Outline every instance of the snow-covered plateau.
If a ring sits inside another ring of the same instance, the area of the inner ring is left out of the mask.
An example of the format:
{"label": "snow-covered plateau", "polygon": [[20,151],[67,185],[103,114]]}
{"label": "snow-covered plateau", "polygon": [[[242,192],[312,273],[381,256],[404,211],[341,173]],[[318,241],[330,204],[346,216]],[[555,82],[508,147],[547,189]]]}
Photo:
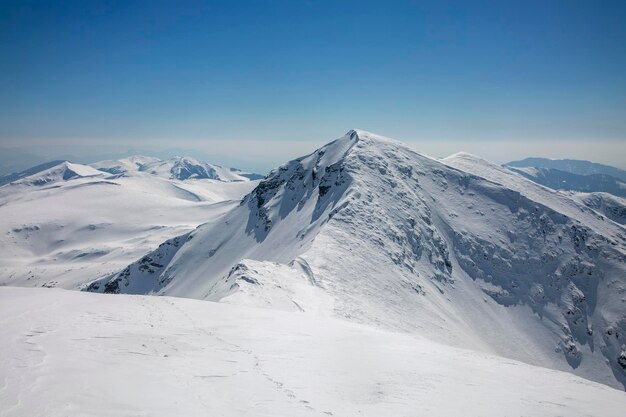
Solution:
{"label": "snow-covered plateau", "polygon": [[572,193],[549,189],[515,172],[463,152],[441,160],[425,156],[396,141],[355,129],[312,153],[282,165],[259,182],[237,170],[211,179],[210,165],[183,158],[170,161],[135,160],[111,161],[79,167],[67,163],[53,174],[23,176],[0,188],[0,284],[29,287],[52,286],[84,292],[28,288],[0,288],[2,330],[0,371],[5,383],[0,392],[0,415],[314,415],[621,416],[626,406],[626,236],[623,218],[624,199],[601,193]]}

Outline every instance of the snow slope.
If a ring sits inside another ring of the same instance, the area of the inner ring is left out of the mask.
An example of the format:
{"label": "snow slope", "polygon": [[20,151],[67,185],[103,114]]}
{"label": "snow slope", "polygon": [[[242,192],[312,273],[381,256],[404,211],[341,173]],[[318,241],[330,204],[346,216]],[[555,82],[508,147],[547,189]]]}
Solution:
{"label": "snow slope", "polygon": [[477,156],[464,152],[460,152],[445,158],[440,162],[463,171],[489,180],[493,182],[504,186],[518,193],[531,200],[536,201],[564,214],[573,219],[600,232],[605,232],[618,237],[622,235],[623,228],[614,228],[610,223],[605,225],[605,219],[596,212],[575,199],[571,199],[571,194],[560,192],[544,186],[522,176],[506,168],[491,163]]}
{"label": "snow slope", "polygon": [[[90,166],[63,162],[19,178],[0,188],[0,285],[47,286],[59,286],[65,288],[76,288],[84,283],[117,270],[158,245],[164,240],[186,232],[237,205],[239,200],[256,185],[256,181],[225,182],[207,179],[191,179],[184,181],[163,178],[138,171],[129,172],[123,175],[100,171]],[[136,162],[146,158],[131,158]]]}
{"label": "snow slope", "polygon": [[623,227],[568,196],[540,186],[508,170],[463,153],[440,162],[417,153],[398,142],[363,131],[353,131],[306,156],[290,162],[271,172],[238,206],[174,240],[170,240],[117,273],[91,283],[86,290],[101,292],[170,295],[292,310],[316,311],[321,316],[336,316],[387,329],[421,335],[438,342],[498,355],[577,374],[621,389],[626,381],[626,350],[622,341],[626,332],[626,239]]}
{"label": "snow slope", "polygon": [[605,193],[576,193],[571,196],[585,205],[597,211],[612,220],[622,225],[626,224],[626,199]]}
{"label": "snow slope", "polygon": [[3,331],[0,345],[0,416],[121,416],[138,415],[161,416],[399,416],[420,415],[453,416],[593,416],[604,417],[621,416],[626,406],[626,393],[566,373],[549,370],[487,354],[437,344],[419,336],[389,332],[334,319],[322,319],[312,314],[284,312],[166,297],[112,296],[46,289],[0,288],[0,319]]}

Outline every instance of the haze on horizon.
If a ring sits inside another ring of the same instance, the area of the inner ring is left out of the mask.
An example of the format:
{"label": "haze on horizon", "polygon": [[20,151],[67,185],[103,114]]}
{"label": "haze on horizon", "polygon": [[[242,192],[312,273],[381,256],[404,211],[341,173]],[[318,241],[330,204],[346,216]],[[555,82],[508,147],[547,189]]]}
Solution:
{"label": "haze on horizon", "polygon": [[626,168],[626,3],[618,1],[431,2],[425,1],[373,2],[290,1],[230,2],[4,1],[0,6],[0,148],[42,149],[49,153],[83,154],[129,150],[193,149],[216,158],[211,162],[225,163],[260,172],[310,151],[356,127],[398,139],[427,154],[440,157],[463,150],[500,163],[532,156],[585,159]]}

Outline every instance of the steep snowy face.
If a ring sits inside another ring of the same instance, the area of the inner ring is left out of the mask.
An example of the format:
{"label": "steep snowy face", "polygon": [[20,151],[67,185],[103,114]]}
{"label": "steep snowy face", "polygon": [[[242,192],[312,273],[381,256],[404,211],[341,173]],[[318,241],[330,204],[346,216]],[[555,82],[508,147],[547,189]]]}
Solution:
{"label": "steep snowy face", "polygon": [[[318,226],[326,220],[322,218],[329,208],[336,208],[351,183],[351,179],[348,173],[344,173],[346,157],[360,139],[356,131],[351,131],[343,137],[336,140],[305,157],[293,161],[271,172],[266,180],[262,181],[254,191],[243,200],[242,205],[247,205],[251,212],[251,220],[248,225],[248,230],[252,232],[258,241],[264,240],[273,225],[295,212],[301,212],[305,206],[313,206],[311,213],[306,216],[309,224]],[[303,239],[308,230],[300,230],[300,235]],[[332,217],[333,213],[329,213],[327,217]]]}
{"label": "steep snowy face", "polygon": [[[500,354],[533,363],[570,371],[615,386],[625,382],[626,348],[621,344],[626,330],[625,229],[573,199],[540,186],[505,169],[462,156],[468,172],[452,167],[453,160],[442,162],[420,155],[398,142],[363,131],[353,131],[313,153],[274,170],[236,209],[180,238],[176,244],[166,244],[121,272],[91,283],[89,291],[153,293],[241,303],[289,304],[363,322],[425,335],[436,340]],[[332,301],[313,302],[319,288]],[[316,288],[316,292],[303,293],[303,283]],[[295,271],[289,279],[288,267]],[[279,283],[272,276],[284,277]]]}
{"label": "steep snowy face", "polygon": [[[552,347],[574,368],[582,367],[581,372],[592,371],[594,359],[583,360],[584,352],[592,356],[599,345],[609,361],[616,379],[624,382],[622,345],[615,333],[624,334],[626,322],[624,296],[626,272],[624,268],[625,238],[622,228],[576,202],[562,200],[558,194],[540,187],[526,194],[520,191],[526,186],[508,184],[507,177],[497,173],[490,178],[510,185],[503,186],[470,174],[449,168],[394,142],[362,134],[362,138],[345,160],[343,166],[352,179],[351,196],[303,257],[313,270],[330,270],[328,283],[338,295],[336,307],[344,315],[406,328],[439,326],[461,333],[473,328],[472,335],[488,330],[479,326],[494,310],[477,305],[482,296],[471,291],[478,289],[500,306],[516,308],[523,306],[542,318],[543,325],[553,333]],[[509,352],[515,348],[481,335],[493,347]],[[508,334],[506,321],[489,327]],[[422,324],[425,312],[430,316],[428,324]],[[452,319],[459,324],[456,329],[449,324]],[[483,167],[487,172],[494,169],[488,164]],[[416,299],[414,294],[424,294],[423,299]],[[442,301],[446,299],[453,300],[452,305]],[[451,318],[449,309],[456,310]]]}
{"label": "steep snowy face", "polygon": [[[332,216],[331,212],[349,185],[347,177],[338,178],[345,156],[358,141],[356,131],[350,133],[309,155],[290,162],[274,170],[249,194],[244,198],[238,207],[215,221],[204,224],[187,236],[183,236],[180,245],[163,245],[148,256],[153,259],[169,259],[149,269],[142,269],[141,260],[120,273],[110,277],[105,277],[91,284],[88,289],[95,291],[106,291],[112,287],[117,292],[142,293],[163,293],[186,297],[219,299],[228,294],[234,289],[227,278],[229,271],[244,259],[281,262],[286,264],[292,261],[310,245],[320,228]],[[110,281],[119,281],[120,285],[106,286]]]}

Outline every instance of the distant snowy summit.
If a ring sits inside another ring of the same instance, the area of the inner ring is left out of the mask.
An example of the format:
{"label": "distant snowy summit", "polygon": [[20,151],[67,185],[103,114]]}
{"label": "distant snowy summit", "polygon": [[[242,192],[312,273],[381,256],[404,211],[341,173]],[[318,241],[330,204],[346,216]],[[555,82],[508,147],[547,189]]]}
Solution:
{"label": "distant snowy summit", "polygon": [[131,172],[143,172],[162,177],[172,179],[182,180],[193,179],[210,179],[222,181],[246,181],[263,178],[261,175],[245,172],[235,168],[228,168],[200,161],[190,157],[177,157],[165,160],[152,157],[138,156],[133,156],[125,159],[101,161],[90,165],[94,168],[114,174],[127,174]]}
{"label": "distant snowy summit", "polygon": [[167,179],[184,181],[190,179],[207,179],[225,182],[257,180],[263,177],[261,175],[245,172],[235,168],[229,168],[204,162],[188,157],[179,157],[163,160],[154,157],[138,156],[132,156],[124,159],[102,161],[87,165],[60,160],[48,162],[18,173],[14,173],[0,178],[0,186],[10,183],[35,186],[79,178],[94,177],[111,178],[111,176],[120,176],[138,174],[148,174]]}
{"label": "distant snowy summit", "polygon": [[78,178],[93,177],[103,177],[105,173],[87,165],[77,164],[66,161],[54,161],[42,164],[21,172],[8,175],[0,178],[0,186],[4,185],[8,183],[39,186],[60,181],[65,181]]}

